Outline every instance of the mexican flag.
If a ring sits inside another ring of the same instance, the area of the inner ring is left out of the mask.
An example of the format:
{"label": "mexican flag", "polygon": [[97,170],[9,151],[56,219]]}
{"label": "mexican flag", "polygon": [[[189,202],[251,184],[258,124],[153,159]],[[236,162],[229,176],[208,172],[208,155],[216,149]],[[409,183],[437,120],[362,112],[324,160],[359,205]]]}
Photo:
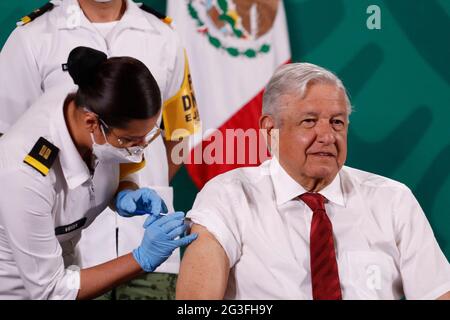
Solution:
{"label": "mexican flag", "polygon": [[217,175],[240,166],[257,165],[267,158],[267,150],[258,132],[258,122],[261,112],[263,90],[276,68],[290,61],[290,48],[283,2],[278,0],[169,0],[167,13],[174,20],[173,25],[186,49],[193,85],[195,89],[195,97],[201,121],[201,131],[190,144],[190,156],[185,165],[190,176],[199,189],[209,180]]}

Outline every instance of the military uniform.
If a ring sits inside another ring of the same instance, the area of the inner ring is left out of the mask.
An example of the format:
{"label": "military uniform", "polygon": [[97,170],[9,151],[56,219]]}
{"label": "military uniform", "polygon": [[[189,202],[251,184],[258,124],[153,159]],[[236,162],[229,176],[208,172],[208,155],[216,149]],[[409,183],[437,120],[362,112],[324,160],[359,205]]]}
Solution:
{"label": "military uniform", "polygon": [[116,163],[98,161],[94,166],[95,170],[91,171],[85,163],[73,142],[64,118],[63,108],[65,95],[47,93],[20,118],[0,140],[0,230],[0,299],[76,299],[80,282],[79,268],[74,266],[76,261],[75,248],[84,230],[93,223],[99,214],[110,204],[121,180],[136,182],[132,169],[127,171],[129,175],[121,177],[120,165]]}

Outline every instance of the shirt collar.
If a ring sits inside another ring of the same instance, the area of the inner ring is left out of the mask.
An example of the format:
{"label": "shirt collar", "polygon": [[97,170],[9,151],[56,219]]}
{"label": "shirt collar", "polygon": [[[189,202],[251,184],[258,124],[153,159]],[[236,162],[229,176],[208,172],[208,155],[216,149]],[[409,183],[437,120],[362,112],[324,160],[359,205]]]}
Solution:
{"label": "shirt collar", "polygon": [[[288,174],[281,165],[276,157],[273,157],[270,165],[270,172],[273,183],[277,205],[281,205],[299,196],[307,191]],[[341,206],[345,206],[343,191],[342,192],[340,172],[331,183],[318,193],[322,194],[329,201]]]}
{"label": "shirt collar", "polygon": [[[78,0],[64,0],[61,5],[62,15],[57,22],[58,29],[76,29],[82,27],[89,29],[95,30],[92,24],[84,14],[79,5]],[[122,17],[119,21],[118,25],[120,25],[124,28],[130,28],[142,30],[151,31],[158,33],[158,30],[154,24],[145,16],[145,12],[135,3],[131,0],[126,0],[126,4],[127,8]],[[79,21],[77,21],[77,14],[79,14]]]}
{"label": "shirt collar", "polygon": [[56,108],[51,117],[51,126],[50,128],[53,142],[60,150],[59,157],[62,170],[69,189],[74,189],[82,184],[90,178],[90,173],[88,167],[81,157],[72,139],[68,130],[64,115],[64,105],[65,97],[62,99],[57,100]]}
{"label": "shirt collar", "polygon": [[345,206],[344,197],[343,191],[341,185],[341,177],[340,172],[339,172],[331,183],[318,193],[322,194],[328,201],[329,201],[340,206]]}

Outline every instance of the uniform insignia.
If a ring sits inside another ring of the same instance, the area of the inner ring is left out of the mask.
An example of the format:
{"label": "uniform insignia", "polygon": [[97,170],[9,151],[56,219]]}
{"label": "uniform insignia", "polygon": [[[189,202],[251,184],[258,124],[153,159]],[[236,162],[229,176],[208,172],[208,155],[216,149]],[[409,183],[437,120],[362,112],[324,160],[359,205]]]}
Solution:
{"label": "uniform insignia", "polygon": [[53,3],[49,2],[48,3],[41,7],[35,10],[29,14],[20,19],[21,20],[17,22],[17,26],[22,26],[27,24],[31,22],[40,16],[49,11],[53,9],[55,5]]}
{"label": "uniform insignia", "polygon": [[167,24],[170,25],[172,21],[172,18],[163,14],[148,6],[144,4],[141,4],[140,8],[144,11],[151,14],[155,16],[162,21]]}
{"label": "uniform insignia", "polygon": [[29,154],[25,157],[24,162],[34,168],[44,176],[46,176],[57,157],[59,152],[59,149],[44,138],[40,137],[34,146]]}

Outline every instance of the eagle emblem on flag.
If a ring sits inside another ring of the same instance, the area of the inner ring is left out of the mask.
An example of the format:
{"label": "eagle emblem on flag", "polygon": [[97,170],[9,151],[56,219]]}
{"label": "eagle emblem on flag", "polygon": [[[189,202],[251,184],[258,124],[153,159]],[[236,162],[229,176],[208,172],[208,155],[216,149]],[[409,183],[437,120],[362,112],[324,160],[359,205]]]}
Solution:
{"label": "eagle emblem on flag", "polygon": [[269,33],[273,26],[277,15],[279,0],[187,0],[188,11],[190,16],[196,22],[197,32],[205,36],[209,43],[218,49],[223,50],[233,57],[243,56],[249,58],[254,58],[262,54],[268,53],[271,48],[271,44],[265,36]]}

